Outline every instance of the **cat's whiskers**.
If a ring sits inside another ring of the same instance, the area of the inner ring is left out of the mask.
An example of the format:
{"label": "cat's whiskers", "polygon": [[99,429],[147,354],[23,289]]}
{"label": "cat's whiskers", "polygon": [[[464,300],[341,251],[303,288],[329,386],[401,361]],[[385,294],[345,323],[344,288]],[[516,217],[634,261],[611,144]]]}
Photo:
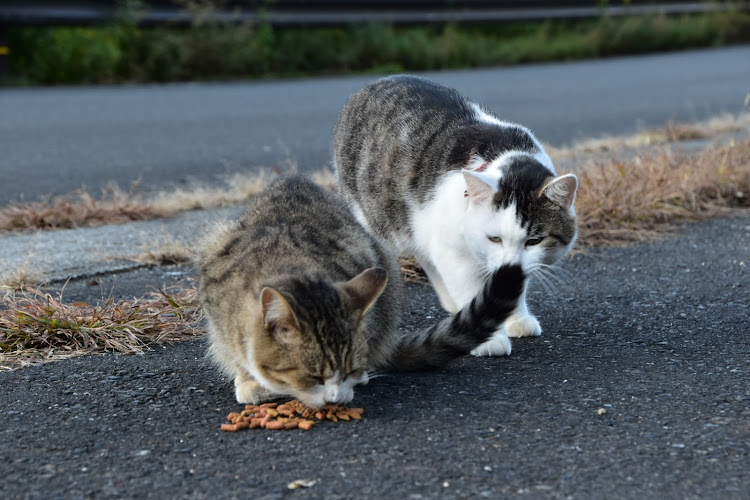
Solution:
{"label": "cat's whiskers", "polygon": [[559,293],[560,289],[565,289],[570,287],[570,282],[573,278],[572,273],[558,266],[540,263],[536,263],[531,266],[528,272],[530,276],[540,283],[545,292],[552,294]]}
{"label": "cat's whiskers", "polygon": [[368,371],[368,379],[371,380],[378,378],[389,376],[392,376],[392,374],[384,372],[377,371],[371,372]]}
{"label": "cat's whiskers", "polygon": [[544,292],[550,295],[554,295],[558,291],[555,283],[551,283],[547,276],[541,273],[535,274],[536,282],[540,285]]}
{"label": "cat's whiskers", "polygon": [[472,277],[475,281],[481,282],[485,282],[490,279],[493,273],[497,270],[491,266],[489,262],[484,262],[482,267],[480,267],[477,271]]}

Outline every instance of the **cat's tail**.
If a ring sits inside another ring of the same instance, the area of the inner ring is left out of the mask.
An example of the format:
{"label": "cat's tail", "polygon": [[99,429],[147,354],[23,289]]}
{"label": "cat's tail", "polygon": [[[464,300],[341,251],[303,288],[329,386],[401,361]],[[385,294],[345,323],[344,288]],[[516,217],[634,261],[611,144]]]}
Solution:
{"label": "cat's tail", "polygon": [[426,329],[408,333],[401,341],[394,362],[393,368],[401,370],[411,370],[443,367],[456,358],[469,354],[472,350],[489,339],[515,309],[523,290],[526,277],[520,265],[504,265],[497,269],[487,281],[479,294],[475,297],[456,314]]}

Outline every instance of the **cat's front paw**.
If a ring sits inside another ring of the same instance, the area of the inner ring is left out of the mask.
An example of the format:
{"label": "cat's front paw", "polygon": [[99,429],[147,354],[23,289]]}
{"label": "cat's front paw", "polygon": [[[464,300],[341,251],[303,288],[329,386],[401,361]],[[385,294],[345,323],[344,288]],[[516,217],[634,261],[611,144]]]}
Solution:
{"label": "cat's front paw", "polygon": [[507,335],[502,330],[494,333],[492,338],[471,351],[471,354],[478,357],[486,357],[510,355],[511,353],[511,344]]}
{"label": "cat's front paw", "polygon": [[235,393],[237,402],[241,404],[257,404],[262,401],[270,398],[270,394],[257,382],[254,380],[248,380],[235,385]]}
{"label": "cat's front paw", "polygon": [[504,328],[507,333],[508,337],[519,338],[519,337],[538,336],[542,334],[542,329],[539,323],[534,316],[526,315],[522,316],[513,317],[504,323]]}

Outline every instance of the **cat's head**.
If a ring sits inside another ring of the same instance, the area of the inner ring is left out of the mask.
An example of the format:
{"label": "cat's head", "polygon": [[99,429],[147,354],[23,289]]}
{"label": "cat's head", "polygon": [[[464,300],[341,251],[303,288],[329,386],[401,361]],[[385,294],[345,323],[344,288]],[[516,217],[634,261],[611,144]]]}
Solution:
{"label": "cat's head", "polygon": [[578,182],[575,175],[569,174],[557,177],[546,167],[530,155],[519,154],[506,157],[484,169],[463,170],[468,200],[464,229],[464,237],[470,250],[476,259],[486,265],[488,271],[497,268],[503,264],[520,263],[527,273],[533,272],[540,265],[552,265],[565,255],[573,245],[577,234],[574,205]]}
{"label": "cat's head", "polygon": [[387,272],[380,268],[369,268],[347,282],[331,283],[323,279],[290,278],[273,287],[264,287],[260,294],[260,306],[262,310],[262,328],[260,336],[255,340],[252,355],[256,370],[252,370],[258,381],[273,393],[293,396],[314,409],[329,403],[345,403],[352,400],[354,385],[368,383],[368,352],[366,318],[387,284]]}

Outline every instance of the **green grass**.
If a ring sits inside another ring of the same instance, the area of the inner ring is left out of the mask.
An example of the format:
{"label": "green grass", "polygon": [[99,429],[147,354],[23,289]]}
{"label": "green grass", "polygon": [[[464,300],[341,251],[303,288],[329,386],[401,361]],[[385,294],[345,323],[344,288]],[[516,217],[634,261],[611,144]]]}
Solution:
{"label": "green grass", "polygon": [[193,28],[161,27],[142,30],[126,18],[111,25],[96,27],[30,27],[9,29],[13,78],[5,83],[48,84],[67,84],[133,82],[156,82],[277,77],[377,72],[392,72],[505,65],[534,62],[569,60],[750,42],[750,12],[725,12],[701,15],[631,17],[604,17],[592,20],[465,25],[450,24],[413,27],[381,25],[362,25],[334,28],[295,28],[275,29],[268,25],[196,24]]}

